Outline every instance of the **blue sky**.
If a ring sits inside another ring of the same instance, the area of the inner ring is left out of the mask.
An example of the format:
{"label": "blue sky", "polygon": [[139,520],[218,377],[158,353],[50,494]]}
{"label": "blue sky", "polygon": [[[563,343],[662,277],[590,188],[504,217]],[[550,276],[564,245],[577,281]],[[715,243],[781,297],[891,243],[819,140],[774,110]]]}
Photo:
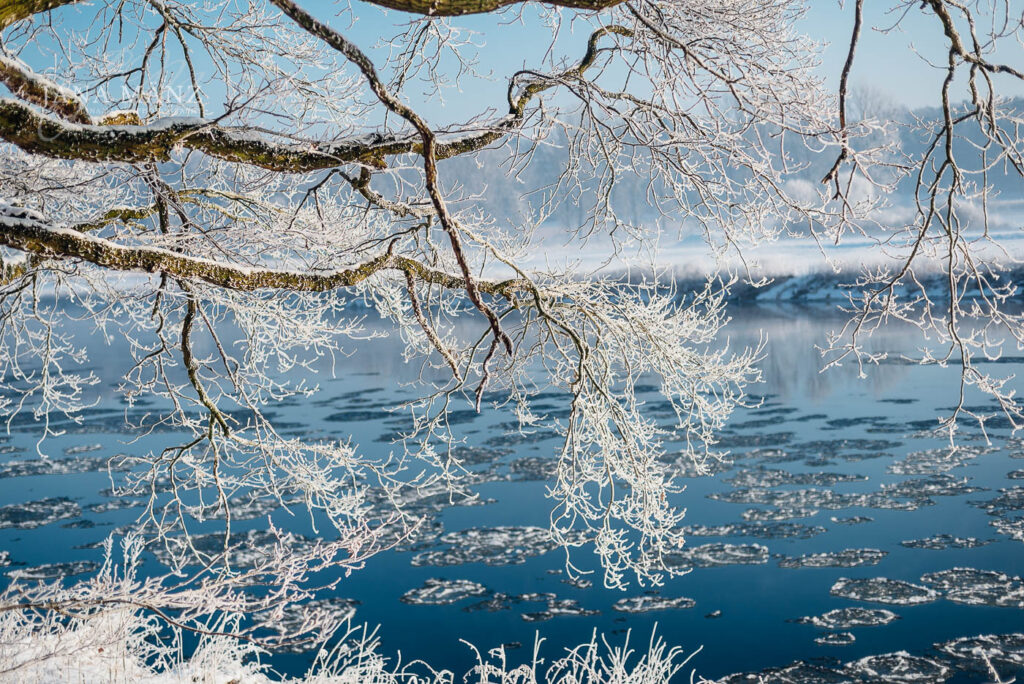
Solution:
{"label": "blue sky", "polygon": [[[941,65],[944,61],[947,42],[937,18],[924,12],[916,2],[907,7],[891,9],[906,3],[867,1],[865,5],[865,24],[851,81],[854,86],[866,86],[894,103],[912,108],[937,105],[944,70],[927,62]],[[533,9],[527,8],[525,23],[509,23],[508,17],[478,16],[453,20],[454,25],[479,32],[475,40],[483,45],[479,52],[482,70],[493,72],[493,81],[470,79],[464,82],[462,93],[451,89],[446,105],[418,103],[427,115],[440,120],[460,120],[481,112],[488,106],[502,106],[508,76],[521,67],[539,68],[550,39]],[[823,53],[822,76],[835,89],[847,51],[853,23],[853,1],[841,3],[837,0],[814,0],[799,28],[806,34],[828,44]],[[355,23],[349,29],[345,20],[330,21],[371,53],[380,37],[392,35],[405,15],[395,12],[386,12],[366,3],[354,3]],[[589,31],[585,25],[559,39],[561,54],[572,56],[580,55]],[[1007,47],[997,56],[1005,61],[1020,63],[1023,51],[1019,43]],[[1009,78],[1002,81],[1005,95],[1023,95],[1024,90]],[[897,29],[886,31],[894,25],[905,9],[906,15]],[[330,14],[317,10],[321,19],[330,20]]]}
{"label": "blue sky", "polygon": [[[865,25],[858,51],[851,82],[870,85],[897,102],[912,108],[938,105],[938,93],[945,75],[944,65],[947,59],[948,42],[936,17],[920,9],[921,2],[909,3],[909,7],[890,8],[904,3],[867,0],[865,4]],[[847,53],[853,18],[853,0],[847,0],[845,9],[835,0],[814,0],[802,27],[806,34],[832,43],[825,51],[823,68],[833,87],[837,84],[842,65]],[[1004,40],[1000,49],[993,57],[999,61],[1020,64],[1024,56],[1024,47],[1011,40]],[[1020,95],[1024,93],[1018,82],[1004,76],[999,82],[1005,95]],[[979,22],[979,30],[984,30],[984,22]],[[899,19],[900,27],[892,28]]]}
{"label": "blue sky", "polygon": [[[852,79],[853,86],[866,86],[887,100],[912,108],[937,105],[944,70],[928,64],[926,59],[940,65],[945,59],[946,39],[937,18],[920,10],[920,2],[868,0],[865,4],[866,20]],[[474,41],[479,46],[480,70],[490,78],[465,78],[459,88],[446,89],[444,102],[409,89],[404,96],[409,103],[437,124],[459,122],[494,109],[504,111],[508,77],[523,67],[542,69],[551,34],[538,17],[543,10],[537,3],[523,4],[523,22],[515,22],[513,12],[451,19],[453,26],[475,32]],[[412,15],[384,10],[367,2],[327,2],[304,0],[303,5],[339,30],[381,62],[390,47],[387,40],[399,32]],[[846,56],[853,19],[853,0],[809,0],[810,9],[798,28],[806,34],[826,44],[823,54],[822,75],[834,89]],[[557,42],[556,54],[575,60],[581,55],[591,27],[580,23],[574,32],[568,24]],[[63,9],[72,26],[84,26],[100,6],[97,2]],[[1024,60],[1024,50],[1020,43],[1008,44],[996,57],[1002,61],[1019,64]],[[999,84],[1004,95],[1024,95],[1024,85],[1004,76]],[[885,33],[900,17],[897,11],[907,12],[899,28]],[[955,97],[962,99],[966,94],[962,88]],[[215,103],[214,86],[208,94]]]}

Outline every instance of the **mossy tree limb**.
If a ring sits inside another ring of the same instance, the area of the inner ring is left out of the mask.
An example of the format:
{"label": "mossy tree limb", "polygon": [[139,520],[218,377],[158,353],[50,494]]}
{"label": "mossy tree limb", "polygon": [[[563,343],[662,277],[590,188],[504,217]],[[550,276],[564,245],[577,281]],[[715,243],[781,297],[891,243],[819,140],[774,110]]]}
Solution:
{"label": "mossy tree limb", "polygon": [[[335,271],[309,272],[238,265],[184,254],[164,248],[144,246],[127,246],[73,229],[49,226],[31,215],[9,208],[5,215],[0,215],[0,244],[34,255],[63,259],[81,260],[113,271],[159,273],[186,280],[202,281],[217,287],[248,291],[275,289],[305,292],[321,292],[355,286],[376,273],[388,271],[404,273],[419,281],[451,289],[466,289],[466,280],[462,277],[429,267],[413,259],[388,252],[356,266]],[[510,299],[515,293],[529,289],[529,283],[516,279],[498,281],[474,279],[477,289],[490,295]]]}
{"label": "mossy tree limb", "polygon": [[[451,17],[494,12],[508,6],[524,3],[528,0],[366,0],[372,4],[400,11],[427,16]],[[549,0],[542,4],[587,11],[600,11],[620,4],[625,0]]]}
{"label": "mossy tree limb", "polygon": [[82,0],[0,0],[0,31],[14,23],[28,18],[34,15],[52,10],[62,6],[76,3]]}

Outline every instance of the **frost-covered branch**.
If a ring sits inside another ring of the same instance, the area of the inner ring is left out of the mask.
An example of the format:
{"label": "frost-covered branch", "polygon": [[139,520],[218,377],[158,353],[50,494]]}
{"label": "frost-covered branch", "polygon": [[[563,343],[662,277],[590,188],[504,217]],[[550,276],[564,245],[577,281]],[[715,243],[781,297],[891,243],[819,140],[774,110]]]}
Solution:
{"label": "frost-covered branch", "polygon": [[[380,271],[402,272],[417,280],[447,288],[467,289],[467,279],[431,268],[417,261],[388,252],[355,267],[333,272],[303,272],[269,268],[256,268],[185,255],[168,249],[139,246],[126,246],[88,234],[77,228],[64,228],[47,225],[45,218],[29,210],[5,205],[0,207],[0,244],[29,253],[61,259],[78,259],[114,271],[153,273],[203,281],[213,286],[239,290],[281,289],[302,292],[319,292],[354,287]],[[513,279],[502,281],[473,281],[476,287],[487,294],[509,298],[515,293],[527,289],[524,281]],[[138,217],[148,211],[117,210],[115,218]]]}
{"label": "frost-covered branch", "polygon": [[[0,260],[0,371],[7,418],[31,410],[51,436],[50,413],[77,421],[93,400],[87,350],[74,337],[80,323],[128,342],[121,389],[129,402],[147,396],[160,400],[135,434],[168,434],[160,449],[134,455],[117,479],[118,490],[147,495],[140,523],[171,567],[234,570],[235,516],[248,505],[304,508],[327,541],[364,534],[391,541],[413,534],[421,520],[411,503],[423,492],[467,493],[465,471],[453,454],[452,410],[513,410],[523,429],[549,429],[562,437],[552,496],[552,534],[567,546],[594,544],[610,586],[662,580],[681,542],[679,487],[665,463],[666,444],[678,444],[698,463],[715,451],[716,435],[756,376],[757,350],[729,350],[716,338],[726,321],[721,280],[698,292],[675,292],[659,270],[659,246],[676,235],[703,234],[713,255],[748,257],[750,246],[785,235],[826,242],[861,233],[902,258],[899,268],[865,274],[851,304],[851,324],[832,341],[833,359],[869,360],[859,344],[865,334],[890,320],[911,321],[950,345],[938,362],[959,358],[965,380],[996,396],[1007,415],[1021,417],[1010,385],[976,371],[972,355],[996,353],[995,329],[1024,342],[1022,319],[1007,305],[1017,286],[1000,279],[1005,263],[989,225],[990,175],[1000,168],[1022,174],[1022,113],[996,95],[996,79],[1020,79],[1020,67],[993,59],[994,44],[1021,37],[1009,2],[995,3],[1007,20],[979,21],[988,9],[938,0],[922,5],[950,44],[940,120],[918,122],[926,152],[908,159],[891,123],[853,117],[849,97],[864,3],[855,3],[851,43],[838,97],[823,87],[816,44],[797,30],[807,4],[798,0],[565,0],[537,20],[552,42],[506,75],[507,95],[501,103],[470,101],[465,122],[440,121],[443,99],[475,72],[480,45],[451,16],[502,9],[505,0],[382,0],[375,4],[419,14],[375,53],[332,11],[288,0],[201,3],[155,0],[64,7],[59,0],[29,0],[0,5],[1,77],[10,95],[0,99]],[[306,401],[319,390],[318,373],[352,342],[372,336],[356,300],[384,319],[423,374],[406,406],[413,423],[390,457],[370,458],[347,440],[282,435],[272,409],[284,400]],[[878,217],[887,197],[908,180],[915,187],[915,217],[893,232]],[[638,397],[637,386],[655,381],[675,424],[660,425]],[[651,277],[604,278],[592,265],[627,265],[627,255],[642,255]],[[554,388],[566,403],[553,419],[536,409],[536,395]],[[303,557],[301,548],[289,548],[273,566],[287,579]],[[938,285],[919,276],[928,258],[947,276]],[[593,257],[585,264],[551,256],[554,241],[570,245],[558,255]],[[578,42],[558,39],[570,22],[583,35]],[[969,87],[966,106],[953,95],[958,77]],[[215,520],[217,537],[201,538],[194,530]]]}
{"label": "frost-covered branch", "polygon": [[[941,29],[947,42],[943,80],[937,94],[938,116],[914,120],[912,133],[921,140],[920,152],[908,153],[890,164],[887,182],[872,174],[870,160],[844,143],[843,152],[824,181],[834,183],[838,200],[846,202],[858,183],[887,192],[906,187],[913,198],[913,215],[906,223],[880,227],[871,235],[892,257],[892,266],[866,271],[853,286],[848,305],[849,323],[831,336],[824,353],[832,366],[851,358],[861,368],[882,358],[865,350],[864,340],[883,325],[903,323],[918,327],[937,344],[918,359],[924,363],[959,365],[962,386],[954,408],[940,423],[952,440],[959,418],[964,414],[982,423],[992,415],[968,408],[971,386],[995,399],[999,412],[1016,428],[1024,427],[1024,407],[1009,379],[986,373],[975,364],[979,358],[998,358],[1007,346],[1024,346],[1024,318],[1011,303],[1019,293],[1018,284],[1006,277],[1021,257],[1006,249],[991,212],[999,194],[992,179],[998,175],[1018,185],[1024,180],[1024,112],[1019,101],[1001,96],[1003,89],[1024,83],[1024,69],[992,60],[1000,45],[1018,43],[1024,36],[1024,25],[1009,2],[998,2],[985,7],[972,3],[929,0],[920,6]],[[849,72],[857,39],[855,30],[844,75]],[[965,81],[962,98],[957,96],[957,79]],[[840,184],[840,172],[846,178],[844,188]]]}

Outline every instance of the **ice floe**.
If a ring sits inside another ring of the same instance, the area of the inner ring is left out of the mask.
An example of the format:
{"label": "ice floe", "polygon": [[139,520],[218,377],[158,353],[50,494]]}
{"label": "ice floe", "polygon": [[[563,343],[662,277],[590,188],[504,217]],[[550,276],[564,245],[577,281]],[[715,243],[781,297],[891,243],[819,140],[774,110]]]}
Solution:
{"label": "ice floe", "polygon": [[113,461],[101,458],[78,457],[56,459],[42,458],[8,461],[0,466],[0,478],[8,478],[50,475],[65,475],[78,473],[107,471],[110,463],[110,470],[125,470],[124,465],[116,465]]}
{"label": "ice floe", "polygon": [[967,464],[978,456],[996,451],[996,448],[973,445],[959,445],[954,448],[946,447],[912,452],[903,458],[892,463],[887,468],[888,472],[901,475],[920,475],[944,473],[955,468],[961,467]]}
{"label": "ice floe", "polygon": [[[306,632],[305,625],[315,618],[326,617],[331,623],[338,624],[352,619],[360,602],[351,598],[334,597],[302,603],[292,603],[285,605],[280,613],[264,613],[257,616],[269,624],[283,637]],[[306,642],[295,644],[288,644],[274,648],[275,651],[302,652],[309,650],[310,644]]]}
{"label": "ice floe", "polygon": [[470,528],[445,534],[439,539],[449,548],[425,551],[414,556],[411,562],[416,566],[433,566],[444,567],[476,562],[492,565],[514,565],[524,563],[528,557],[537,556],[556,548],[557,544],[547,529],[527,526],[500,526],[489,528]]}
{"label": "ice floe", "polygon": [[889,610],[858,607],[848,607],[829,611],[819,616],[813,616],[797,618],[791,621],[801,624],[809,624],[819,628],[830,630],[845,630],[855,627],[878,626],[887,624],[900,618],[897,614]]}
{"label": "ice floe", "polygon": [[934,589],[928,587],[912,584],[905,581],[879,577],[861,579],[839,578],[829,591],[834,596],[856,600],[897,605],[912,605],[930,602],[939,598],[939,593]]}
{"label": "ice floe", "polygon": [[766,522],[781,521],[811,517],[818,513],[818,509],[802,507],[788,507],[784,508],[767,508],[761,509],[753,508],[745,510],[740,516],[746,521],[761,522]]}
{"label": "ice floe", "polygon": [[31,581],[50,581],[90,573],[98,569],[99,565],[93,561],[81,560],[75,561],[45,564],[27,568],[18,568],[11,570],[6,573],[12,580]]}
{"label": "ice floe", "polygon": [[855,636],[849,632],[830,632],[814,638],[814,641],[819,644],[824,645],[848,645],[855,642]]}
{"label": "ice floe", "polygon": [[807,539],[827,531],[822,526],[811,526],[798,523],[776,522],[744,522],[710,526],[702,525],[690,525],[683,528],[684,533],[689,536],[702,537],[749,537],[770,539],[775,538],[796,538]]}
{"label": "ice floe", "polygon": [[979,605],[1024,608],[1024,582],[1022,578],[995,571],[958,567],[947,570],[929,573],[922,576],[922,581],[942,592],[947,600],[968,605]]}
{"label": "ice floe", "polygon": [[[843,664],[835,660],[818,659],[814,662],[799,661],[783,667],[768,668],[762,671],[730,675],[719,680],[723,684],[738,684],[746,682],[761,684],[937,684],[947,681],[958,672],[971,673],[975,676],[956,681],[990,681],[992,674],[989,668],[989,663],[1004,675],[1024,665],[1024,633],[964,637],[933,645],[940,657],[925,657],[901,651],[878,655],[871,655]],[[852,635],[839,637],[839,641],[831,642],[829,634],[815,640],[819,643],[851,643]]]}
{"label": "ice floe", "polygon": [[[283,506],[288,505],[273,497],[255,497],[247,495],[232,498],[228,500],[232,520],[239,521],[266,517]],[[222,504],[212,504],[203,510],[204,518],[225,518],[225,512]]]}
{"label": "ice floe", "polygon": [[911,478],[895,484],[882,484],[881,492],[894,497],[915,498],[922,499],[935,496],[957,496],[984,491],[984,488],[968,485],[969,478],[965,477],[960,478],[944,473],[940,473],[917,478]]}
{"label": "ice floe", "polygon": [[545,481],[550,479],[555,475],[557,468],[557,460],[549,458],[533,456],[528,456],[515,459],[509,463],[509,471],[513,480],[522,481]]}
{"label": "ice floe", "polygon": [[416,605],[449,605],[471,597],[478,597],[487,595],[491,592],[486,586],[469,580],[458,579],[452,580],[437,578],[428,578],[422,586],[408,591],[399,599],[404,603]]}
{"label": "ice floe", "polygon": [[[244,532],[231,533],[229,564],[236,568],[251,568],[268,559],[273,555],[276,545],[280,543],[292,550],[297,551],[312,543],[312,540],[300,535],[289,534],[278,537],[268,530],[255,529]],[[201,554],[208,556],[217,556],[224,553],[225,536],[222,532],[192,536],[188,547],[181,538],[174,537],[167,539],[165,543],[155,544],[151,550],[158,560],[166,565],[171,565],[177,556],[183,556],[190,561],[194,560],[192,549]]]}
{"label": "ice floe", "polygon": [[786,568],[812,568],[835,567],[847,568],[877,565],[889,552],[867,548],[865,549],[847,549],[835,552],[823,552],[807,554],[796,557],[784,558],[779,561],[779,567]]}
{"label": "ice floe", "polygon": [[81,515],[81,508],[77,503],[66,497],[54,497],[18,504],[13,504],[0,507],[0,528],[31,529],[62,520],[74,518]]}
{"label": "ice floe", "polygon": [[674,598],[655,595],[640,596],[623,598],[616,601],[612,607],[615,611],[630,613],[639,613],[670,609],[687,609],[695,607],[696,603],[692,598],[678,597]]}
{"label": "ice floe", "polygon": [[748,469],[739,471],[733,476],[722,481],[737,487],[776,487],[784,485],[806,485],[830,487],[839,483],[858,482],[867,480],[866,476],[861,475],[826,472],[794,473],[786,470],[776,469]]}
{"label": "ice floe", "polygon": [[994,527],[998,533],[1008,536],[1014,540],[1024,542],[1024,518],[1015,518],[1011,519],[998,519],[990,521],[990,525]]}
{"label": "ice floe", "polygon": [[682,568],[693,567],[711,567],[729,565],[739,565],[762,564],[767,563],[769,556],[769,549],[761,544],[745,544],[711,543],[687,548],[683,550],[667,554],[666,561],[668,565]]}
{"label": "ice floe", "polygon": [[946,665],[936,660],[912,655],[904,651],[887,654],[868,656],[844,665],[843,671],[856,678],[856,681],[872,682],[929,684],[943,682],[951,675],[951,669]]}
{"label": "ice floe", "polygon": [[1024,511],[1024,487],[1020,486],[1015,487],[999,489],[999,495],[989,500],[970,502],[986,511],[989,515],[998,516],[1004,516],[1012,512]]}
{"label": "ice floe", "polygon": [[592,616],[600,614],[601,611],[583,608],[576,600],[570,599],[548,599],[546,610],[524,613],[521,615],[522,619],[528,622],[532,622],[545,621],[560,616]]}
{"label": "ice floe", "polygon": [[875,452],[888,452],[903,445],[902,442],[888,440],[851,438],[849,439],[821,440],[811,441],[795,444],[791,448],[807,452],[816,452],[831,456],[835,456],[848,451]]}
{"label": "ice floe", "polygon": [[935,647],[939,652],[988,675],[986,660],[996,667],[1017,668],[1024,667],[1024,634],[1020,633],[997,635],[983,635],[971,637],[964,637],[936,644]]}
{"label": "ice floe", "polygon": [[857,515],[859,516],[839,517],[834,516],[830,517],[830,521],[837,524],[850,525],[865,524],[863,523],[873,522],[873,518],[867,516]]}
{"label": "ice floe", "polygon": [[84,453],[89,453],[103,449],[103,444],[93,443],[91,444],[84,444],[69,446],[63,450],[65,455],[74,455]]}
{"label": "ice floe", "polygon": [[757,432],[748,434],[725,433],[721,436],[717,443],[718,448],[729,449],[740,447],[758,447],[762,446],[784,444],[792,440],[794,436],[794,432],[782,432],[770,433]]}
{"label": "ice floe", "polygon": [[669,468],[669,472],[676,477],[683,478],[696,478],[714,475],[731,470],[734,466],[733,462],[720,458],[708,457],[696,462],[691,454],[669,454],[661,459]]}
{"label": "ice floe", "polygon": [[139,507],[147,503],[142,499],[116,498],[107,501],[90,504],[85,506],[85,510],[96,514],[100,514],[122,509]]}
{"label": "ice floe", "polygon": [[908,548],[936,550],[955,549],[964,549],[980,547],[991,543],[991,540],[981,540],[974,537],[961,537],[948,534],[937,534],[930,537],[911,540],[900,541],[901,545]]}
{"label": "ice floe", "polygon": [[570,578],[562,578],[561,582],[578,589],[588,589],[593,587],[593,583],[591,580],[580,577]]}
{"label": "ice floe", "polygon": [[716,681],[720,684],[854,684],[856,680],[851,679],[849,675],[827,666],[803,662],[798,662],[782,667],[770,668],[757,672],[732,674]]}

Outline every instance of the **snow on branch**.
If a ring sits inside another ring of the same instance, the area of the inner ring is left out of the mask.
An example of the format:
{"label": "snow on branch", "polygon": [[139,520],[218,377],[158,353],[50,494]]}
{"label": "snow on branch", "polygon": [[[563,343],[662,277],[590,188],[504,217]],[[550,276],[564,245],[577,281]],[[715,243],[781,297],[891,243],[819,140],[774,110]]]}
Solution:
{"label": "snow on branch", "polygon": [[[183,254],[158,247],[126,246],[73,229],[49,226],[41,215],[26,209],[0,203],[0,244],[37,255],[65,259],[80,259],[111,270],[164,274],[180,278],[201,280],[213,286],[241,290],[278,289],[311,292],[320,292],[356,286],[367,278],[381,271],[403,272],[418,280],[448,288],[466,289],[466,279],[430,268],[414,260],[388,252],[356,267],[334,272],[319,273],[291,271],[231,264]],[[486,293],[509,298],[516,292],[525,289],[526,285],[519,280],[491,281],[474,281],[477,287]]]}

